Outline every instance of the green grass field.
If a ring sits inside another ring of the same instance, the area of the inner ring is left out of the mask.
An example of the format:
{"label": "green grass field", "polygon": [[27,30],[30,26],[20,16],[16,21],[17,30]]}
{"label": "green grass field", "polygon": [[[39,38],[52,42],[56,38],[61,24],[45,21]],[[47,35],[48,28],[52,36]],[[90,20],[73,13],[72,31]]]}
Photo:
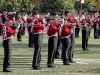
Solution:
{"label": "green grass field", "polygon": [[11,69],[14,71],[11,73],[6,73],[2,72],[2,66],[3,62],[4,52],[2,45],[2,40],[0,36],[0,75],[100,75],[99,72],[100,74],[100,39],[95,39],[93,38],[93,34],[92,32],[89,40],[89,51],[83,51],[81,47],[81,32],[80,34],[80,38],[76,38],[75,50],[74,55],[74,61],[75,59],[76,63],[72,64],[69,66],[62,65],[62,63],[61,59],[55,59],[55,64],[56,68],[47,68],[47,46],[48,36],[44,35],[42,50],[42,56],[41,60],[42,58],[41,64],[42,70],[32,70],[32,62],[34,50],[34,48],[28,48],[28,37],[27,32],[25,36],[23,36],[22,40],[24,41],[20,42],[17,42],[17,38],[15,36],[13,39],[13,43],[12,54],[11,65]]}

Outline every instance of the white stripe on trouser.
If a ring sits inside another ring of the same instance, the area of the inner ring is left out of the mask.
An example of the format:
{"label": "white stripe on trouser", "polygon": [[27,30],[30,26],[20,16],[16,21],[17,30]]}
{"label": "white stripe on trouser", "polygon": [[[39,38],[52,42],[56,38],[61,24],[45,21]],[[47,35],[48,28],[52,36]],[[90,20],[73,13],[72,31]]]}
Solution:
{"label": "white stripe on trouser", "polygon": [[4,26],[3,29],[3,36],[5,40],[7,38],[6,31],[6,26]]}

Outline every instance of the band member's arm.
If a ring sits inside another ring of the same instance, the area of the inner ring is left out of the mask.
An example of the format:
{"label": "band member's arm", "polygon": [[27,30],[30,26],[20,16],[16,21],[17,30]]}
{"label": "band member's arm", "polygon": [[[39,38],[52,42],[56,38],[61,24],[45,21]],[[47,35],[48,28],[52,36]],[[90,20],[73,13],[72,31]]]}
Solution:
{"label": "band member's arm", "polygon": [[14,35],[19,31],[20,23],[18,23],[17,28],[18,29],[14,30],[9,26],[7,26],[7,33],[10,34]]}
{"label": "band member's arm", "polygon": [[60,30],[61,29],[55,26],[56,25],[51,25],[52,27],[51,31],[56,30],[54,31],[59,32]]}
{"label": "band member's arm", "polygon": [[34,26],[32,27],[38,28],[42,30],[44,30],[44,25],[39,22],[40,21],[35,21]]}

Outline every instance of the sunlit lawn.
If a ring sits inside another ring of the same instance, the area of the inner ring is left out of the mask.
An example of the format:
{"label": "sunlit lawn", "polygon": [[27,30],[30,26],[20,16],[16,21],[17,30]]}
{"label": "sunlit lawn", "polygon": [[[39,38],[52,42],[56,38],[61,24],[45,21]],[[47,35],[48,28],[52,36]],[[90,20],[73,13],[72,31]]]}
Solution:
{"label": "sunlit lawn", "polygon": [[92,32],[89,40],[89,51],[83,51],[81,47],[81,34],[80,32],[80,37],[78,38],[76,38],[75,50],[74,55],[74,59],[76,62],[76,63],[69,65],[71,66],[66,66],[62,65],[62,63],[61,59],[55,59],[55,62],[56,68],[47,68],[47,50],[48,36],[44,35],[43,42],[42,51],[41,55],[42,54],[41,64],[42,70],[32,70],[32,62],[34,50],[34,48],[28,48],[28,36],[26,32],[26,35],[22,37],[23,42],[17,42],[17,40],[15,36],[13,39],[12,54],[11,65],[11,69],[14,71],[11,73],[3,73],[2,70],[3,58],[4,53],[2,45],[2,40],[0,36],[0,75],[99,75],[100,71],[100,39],[95,39],[93,38],[93,34]]}

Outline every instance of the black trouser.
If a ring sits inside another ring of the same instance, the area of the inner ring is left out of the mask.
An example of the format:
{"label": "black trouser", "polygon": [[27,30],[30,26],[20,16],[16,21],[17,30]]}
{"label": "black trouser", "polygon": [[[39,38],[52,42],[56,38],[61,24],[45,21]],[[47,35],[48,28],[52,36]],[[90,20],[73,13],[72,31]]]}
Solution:
{"label": "black trouser", "polygon": [[78,25],[76,25],[75,32],[75,37],[78,38],[79,37],[79,33],[80,29]]}
{"label": "black trouser", "polygon": [[3,69],[10,68],[11,56],[12,43],[12,39],[8,39],[3,41],[4,52],[4,56]]}
{"label": "black trouser", "polygon": [[40,67],[41,57],[41,50],[43,38],[43,34],[41,33],[37,34],[34,34],[34,54],[33,58],[32,67]]}
{"label": "black trouser", "polygon": [[23,27],[21,25],[17,34],[17,41],[21,41],[22,39],[22,29]]}
{"label": "black trouser", "polygon": [[54,61],[55,53],[57,45],[57,36],[51,36],[53,37],[49,37],[48,42],[48,57],[47,64],[52,66],[53,64],[54,66]]}
{"label": "black trouser", "polygon": [[89,29],[85,28],[87,27],[82,27],[82,47],[83,49],[87,49],[88,48],[88,44],[89,34]]}
{"label": "black trouser", "polygon": [[98,22],[96,22],[98,21],[94,22],[94,39],[100,38],[99,37],[99,28],[97,28]]}
{"label": "black trouser", "polygon": [[0,37],[2,35],[1,30],[2,25],[0,25]]}
{"label": "black trouser", "polygon": [[34,34],[31,30],[31,26],[28,27],[28,28],[29,40],[28,39],[29,43],[28,46],[33,46],[34,38]]}
{"label": "black trouser", "polygon": [[73,30],[73,34],[70,35],[70,40],[71,40],[69,53],[69,61],[73,61],[74,48],[75,44],[75,29],[73,27],[72,32]]}
{"label": "black trouser", "polygon": [[22,29],[22,35],[25,35],[25,26],[23,26]]}
{"label": "black trouser", "polygon": [[89,26],[89,36],[90,38],[91,30],[91,26]]}
{"label": "black trouser", "polygon": [[70,42],[71,44],[70,38],[63,38],[62,40],[61,38],[62,44],[62,57],[63,63],[69,63],[69,52],[70,48],[69,50],[70,46]]}
{"label": "black trouser", "polygon": [[60,52],[61,44],[61,40],[60,36],[58,36],[57,45],[57,47],[55,53],[55,57],[60,57]]}

